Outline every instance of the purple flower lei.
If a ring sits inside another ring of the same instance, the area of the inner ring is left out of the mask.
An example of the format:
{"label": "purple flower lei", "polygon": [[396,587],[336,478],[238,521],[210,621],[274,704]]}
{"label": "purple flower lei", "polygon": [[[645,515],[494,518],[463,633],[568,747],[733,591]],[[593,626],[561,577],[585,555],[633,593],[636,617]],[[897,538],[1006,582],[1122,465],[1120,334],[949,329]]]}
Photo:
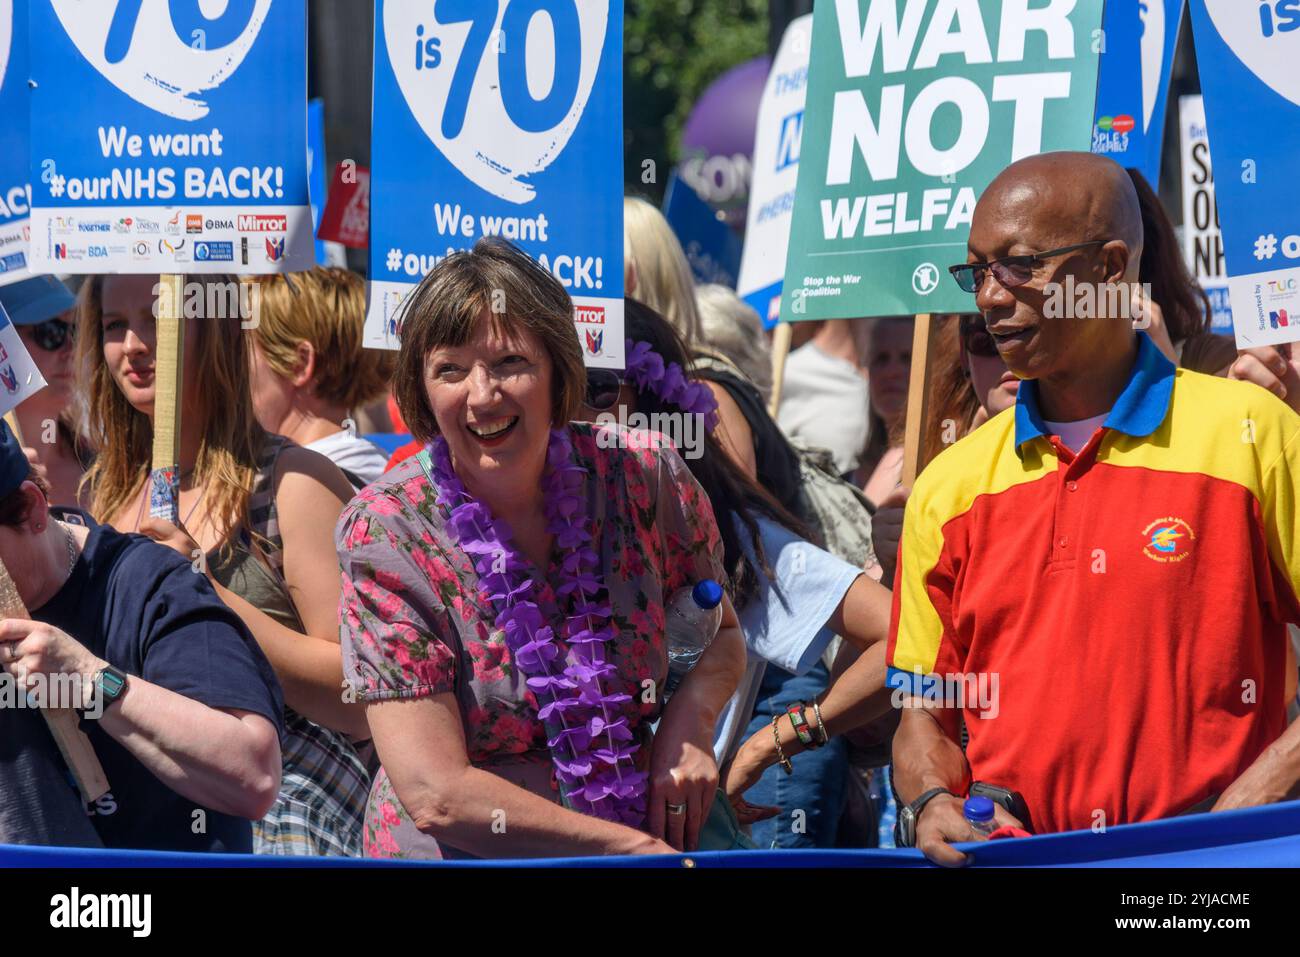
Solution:
{"label": "purple flower lei", "polygon": [[[635,770],[631,757],[639,750],[626,716],[611,717],[610,709],[631,700],[629,693],[603,694],[600,680],[617,672],[617,667],[606,660],[606,645],[618,636],[611,622],[612,609],[600,576],[581,485],[586,471],[571,460],[572,444],[566,428],[551,430],[543,486],[546,527],[564,553],[556,595],[571,605],[558,637],[530,595],[536,584],[514,543],[511,530],[468,492],[453,468],[446,440],[440,436],[429,446],[438,504],[448,511],[447,527],[460,548],[470,556],[479,575],[479,594],[497,610],[495,626],[502,630],[513,658],[539,700],[538,718],[560,729],[547,738],[556,775],[572,808],[593,816],[638,827],[644,823],[647,774]],[[569,645],[566,657],[557,637]]]}
{"label": "purple flower lei", "polygon": [[650,392],[666,403],[673,404],[690,414],[703,415],[708,431],[713,431],[718,423],[717,402],[709,388],[703,382],[692,382],[679,364],[673,362],[666,366],[662,356],[655,352],[649,342],[627,339],[625,343],[626,355],[625,378],[633,383],[639,391]]}

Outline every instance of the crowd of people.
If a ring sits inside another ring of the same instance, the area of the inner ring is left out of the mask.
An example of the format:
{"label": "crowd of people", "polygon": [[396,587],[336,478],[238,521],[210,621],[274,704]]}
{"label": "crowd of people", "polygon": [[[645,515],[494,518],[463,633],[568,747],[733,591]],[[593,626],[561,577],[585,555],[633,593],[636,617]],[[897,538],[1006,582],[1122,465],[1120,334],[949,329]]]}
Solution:
{"label": "crowd of people", "polygon": [[[157,359],[154,276],[90,276],[77,287],[43,276],[0,287],[2,304],[47,382],[0,430],[0,555],[31,618],[0,621],[0,677],[78,676],[82,723],[111,787],[89,806],[81,798],[39,713],[11,694],[0,708],[0,843],[393,858],[515,858],[810,847],[918,846],[937,863],[962,864],[958,843],[978,839],[963,805],[971,792],[992,796],[1003,834],[1049,833],[1280,801],[1300,793],[1294,652],[1288,627],[1300,622],[1300,544],[1295,507],[1300,470],[1300,367],[1285,348],[1242,351],[1209,330],[1209,304],[1184,267],[1169,219],[1141,176],[1090,154],[1048,153],[1009,165],[977,203],[966,262],[952,264],[952,279],[972,295],[971,312],[939,318],[917,482],[904,484],[913,317],[800,322],[775,407],[771,346],[758,316],[724,286],[698,286],[664,216],[637,197],[625,201],[625,369],[586,369],[567,291],[526,253],[494,238],[440,261],[405,302],[398,353],[363,349],[364,280],[340,267],[267,277],[186,277],[256,286],[256,323],[213,315],[186,320],[176,523],[148,515]],[[710,580],[722,586],[718,630],[686,674],[670,678],[669,634],[675,597]],[[1056,315],[1046,302],[1064,282],[1132,291],[1086,319]],[[633,429],[634,413],[672,429]]]}

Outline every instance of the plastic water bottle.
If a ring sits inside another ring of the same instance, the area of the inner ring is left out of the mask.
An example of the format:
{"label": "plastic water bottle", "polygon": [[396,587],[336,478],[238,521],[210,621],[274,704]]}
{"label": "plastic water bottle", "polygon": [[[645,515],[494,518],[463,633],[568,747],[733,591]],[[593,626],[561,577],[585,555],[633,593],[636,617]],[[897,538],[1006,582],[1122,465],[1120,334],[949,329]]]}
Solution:
{"label": "plastic water bottle", "polygon": [[990,798],[982,796],[974,796],[966,799],[964,803],[964,816],[974,831],[981,836],[986,838],[996,830],[997,826],[994,820],[994,803]]}
{"label": "plastic water bottle", "polygon": [[669,662],[669,673],[665,688],[665,702],[695,665],[716,635],[721,621],[723,589],[716,581],[705,579],[690,587],[683,587],[673,594],[666,607],[666,634]]}

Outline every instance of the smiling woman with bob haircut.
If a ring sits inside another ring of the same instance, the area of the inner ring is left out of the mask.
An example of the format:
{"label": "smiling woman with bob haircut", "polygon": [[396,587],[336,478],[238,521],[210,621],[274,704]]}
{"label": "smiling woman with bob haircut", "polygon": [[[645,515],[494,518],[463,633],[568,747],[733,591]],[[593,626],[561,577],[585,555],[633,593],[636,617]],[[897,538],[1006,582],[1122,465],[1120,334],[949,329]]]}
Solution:
{"label": "smiling woman with bob haircut", "polygon": [[394,391],[404,419],[426,449],[363,490],[345,509],[335,536],[344,577],[339,619],[346,672],[365,708],[382,766],[372,788],[365,829],[366,853],[386,857],[511,857],[654,853],[697,847],[716,794],[719,774],[712,755],[713,724],[744,670],[744,651],[735,615],[727,598],[718,635],[665,706],[662,689],[668,672],[664,606],[674,591],[706,578],[726,583],[719,534],[707,499],[676,452],[644,434],[613,430],[598,442],[600,427],[572,422],[585,391],[585,373],[569,295],[551,275],[506,241],[486,239],[440,263],[418,286],[405,308]]}

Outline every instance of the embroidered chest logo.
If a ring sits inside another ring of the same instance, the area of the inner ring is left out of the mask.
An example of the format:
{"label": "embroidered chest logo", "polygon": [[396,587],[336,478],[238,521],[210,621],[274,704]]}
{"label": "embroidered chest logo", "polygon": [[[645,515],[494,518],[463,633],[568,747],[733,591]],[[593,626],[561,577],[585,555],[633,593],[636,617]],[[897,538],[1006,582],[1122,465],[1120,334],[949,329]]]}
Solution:
{"label": "embroidered chest logo", "polygon": [[1142,549],[1145,555],[1155,561],[1162,563],[1174,563],[1182,561],[1190,555],[1196,537],[1188,523],[1179,518],[1168,516],[1156,520],[1147,526],[1142,533],[1145,543]]}

